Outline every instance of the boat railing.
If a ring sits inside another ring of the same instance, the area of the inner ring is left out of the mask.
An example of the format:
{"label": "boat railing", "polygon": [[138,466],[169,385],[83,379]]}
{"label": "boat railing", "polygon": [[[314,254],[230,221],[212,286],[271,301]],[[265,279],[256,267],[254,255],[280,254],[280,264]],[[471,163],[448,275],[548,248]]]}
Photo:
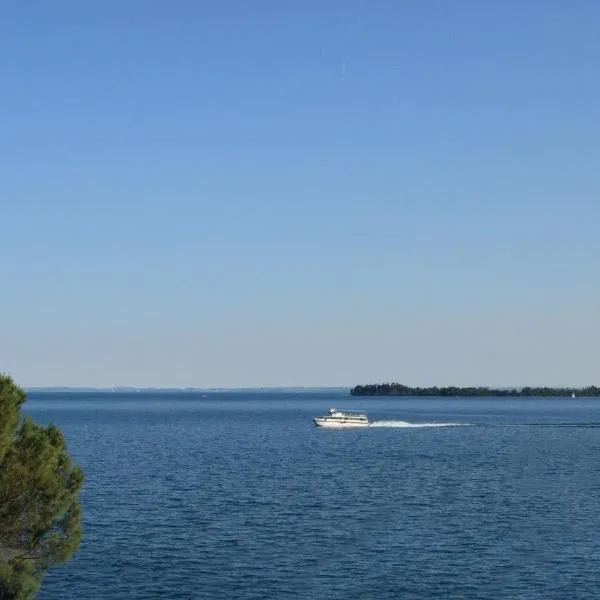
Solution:
{"label": "boat railing", "polygon": [[345,417],[362,418],[366,418],[366,414],[363,412],[356,411],[358,412],[344,411],[340,410],[333,413],[331,413],[326,416],[329,417]]}

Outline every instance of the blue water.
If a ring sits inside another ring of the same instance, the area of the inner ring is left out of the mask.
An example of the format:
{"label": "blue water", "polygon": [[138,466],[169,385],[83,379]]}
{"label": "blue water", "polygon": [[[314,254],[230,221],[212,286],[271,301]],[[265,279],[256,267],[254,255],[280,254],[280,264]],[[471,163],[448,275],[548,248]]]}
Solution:
{"label": "blue water", "polygon": [[[39,599],[43,600],[240,599],[255,600],[315,599],[480,599],[599,599],[600,593],[600,399],[410,399],[350,398],[338,393],[297,394],[218,393],[178,395],[126,394],[32,394],[26,411],[41,422],[53,421],[65,431],[72,453],[87,473],[82,497],[85,513],[85,540],[73,561],[47,574]],[[353,431],[315,429],[310,418],[332,407],[365,408],[370,418],[388,425]],[[459,425],[413,427],[423,423]]]}

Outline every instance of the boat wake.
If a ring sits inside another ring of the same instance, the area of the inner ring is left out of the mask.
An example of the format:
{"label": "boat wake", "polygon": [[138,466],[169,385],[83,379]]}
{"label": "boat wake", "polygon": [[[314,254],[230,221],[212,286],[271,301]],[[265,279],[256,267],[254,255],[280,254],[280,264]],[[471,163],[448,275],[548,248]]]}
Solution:
{"label": "boat wake", "polygon": [[441,427],[470,426],[470,423],[413,423],[396,420],[386,420],[384,421],[374,421],[368,426],[373,427],[396,428],[418,428]]}
{"label": "boat wake", "polygon": [[566,427],[583,428],[600,428],[600,422],[546,422],[518,423],[481,423],[477,424],[471,423],[446,423],[442,422],[434,423],[414,423],[396,420],[383,420],[381,421],[375,421],[369,424],[369,427],[390,428],[421,428],[444,427],[477,427],[494,428],[533,427],[556,428]]}

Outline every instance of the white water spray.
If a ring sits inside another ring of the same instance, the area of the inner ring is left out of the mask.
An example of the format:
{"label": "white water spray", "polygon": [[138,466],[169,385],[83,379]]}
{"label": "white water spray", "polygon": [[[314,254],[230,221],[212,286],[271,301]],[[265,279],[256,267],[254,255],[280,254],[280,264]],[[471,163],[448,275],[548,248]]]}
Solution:
{"label": "white water spray", "polygon": [[396,420],[387,420],[383,421],[374,421],[368,426],[373,427],[402,428],[417,428],[440,427],[468,426],[471,424],[465,423],[412,423]]}

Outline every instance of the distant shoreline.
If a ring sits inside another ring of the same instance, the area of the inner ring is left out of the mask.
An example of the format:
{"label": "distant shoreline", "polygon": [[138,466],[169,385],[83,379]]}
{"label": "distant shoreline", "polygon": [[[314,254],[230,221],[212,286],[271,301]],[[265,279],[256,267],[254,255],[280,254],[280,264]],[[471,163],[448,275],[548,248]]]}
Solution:
{"label": "distant shoreline", "polygon": [[384,383],[351,386],[275,387],[218,388],[155,388],[115,387],[111,388],[79,387],[37,387],[25,388],[26,393],[37,394],[100,394],[104,395],[117,394],[137,395],[142,394],[233,394],[237,393],[278,394],[344,393],[358,397],[502,397],[570,397],[574,394],[578,397],[600,397],[600,387],[596,386],[560,388],[544,387],[512,387],[494,388],[479,386],[466,387],[450,386],[412,387],[397,383]]}
{"label": "distant shoreline", "polygon": [[462,387],[451,386],[443,387],[411,387],[396,383],[358,385],[351,388],[350,396],[401,396],[434,397],[570,397],[574,394],[578,397],[600,397],[600,387],[592,386],[577,388],[527,387],[517,388]]}
{"label": "distant shoreline", "polygon": [[348,392],[351,386],[339,387],[341,386],[321,387],[270,387],[206,388],[183,388],[121,387],[104,388],[98,387],[58,387],[33,387],[25,388],[26,393],[100,393],[104,394],[119,393],[119,394],[130,393],[227,393],[243,392],[266,393],[303,393],[326,392]]}

